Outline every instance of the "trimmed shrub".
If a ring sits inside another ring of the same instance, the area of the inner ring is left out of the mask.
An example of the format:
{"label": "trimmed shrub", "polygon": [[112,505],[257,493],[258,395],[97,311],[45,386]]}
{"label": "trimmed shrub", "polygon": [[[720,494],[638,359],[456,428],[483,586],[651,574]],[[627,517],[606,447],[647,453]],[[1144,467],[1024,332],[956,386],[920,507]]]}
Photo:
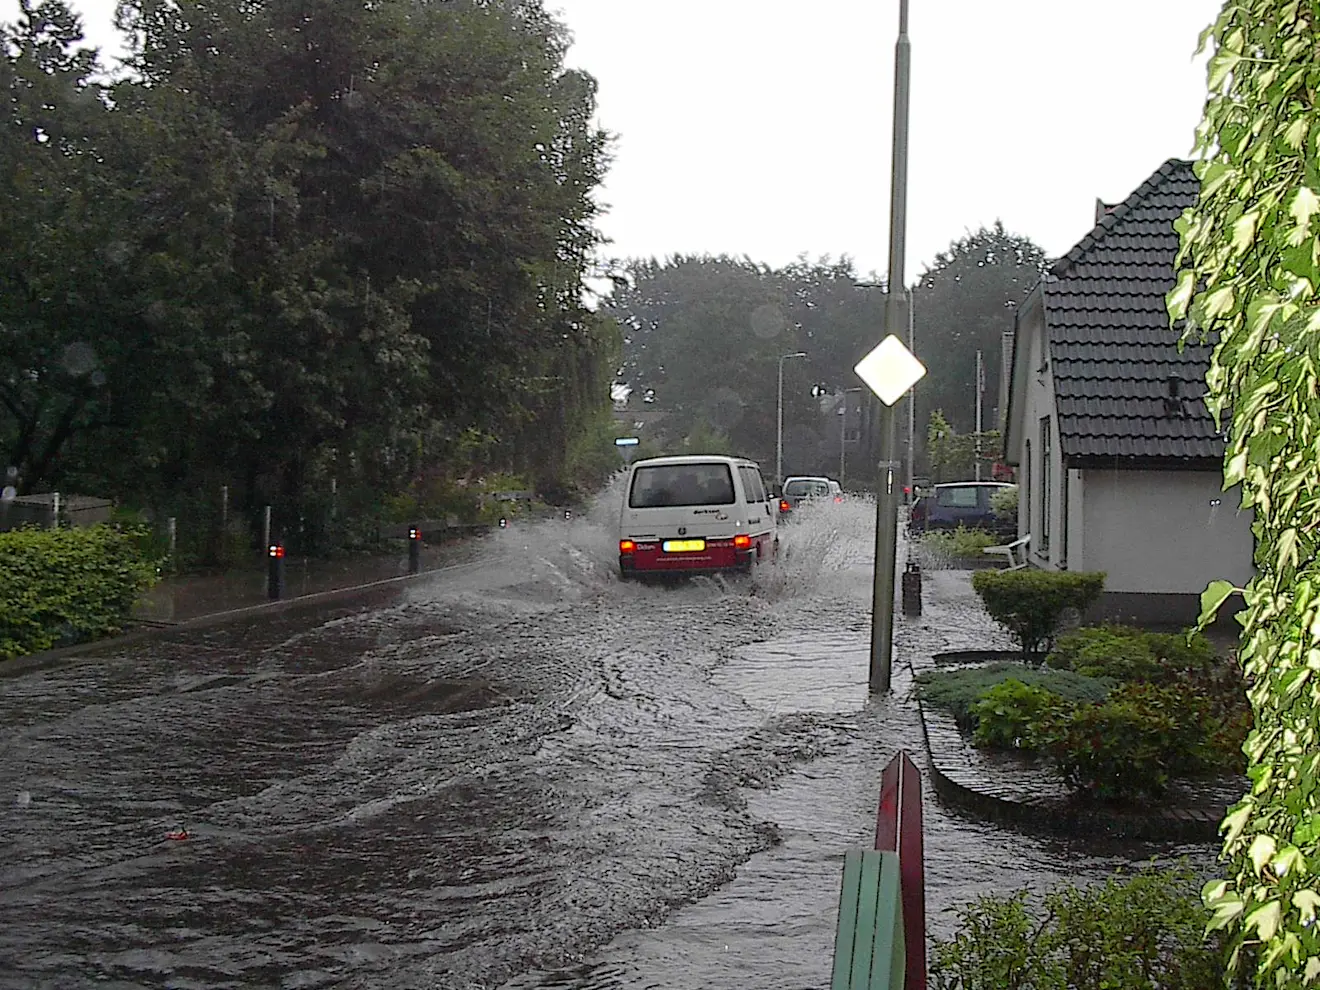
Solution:
{"label": "trimmed shrub", "polygon": [[139,545],[142,533],[121,531],[103,525],[84,528],[48,530],[24,529],[0,534],[0,661],[58,646],[74,644],[117,633],[128,620],[141,592],[155,583],[157,562],[148,558]]}
{"label": "trimmed shrub", "polygon": [[[1150,865],[1132,874],[1116,873],[1104,883],[1085,888],[1067,884],[1048,893],[1038,912],[1028,910],[1028,891],[985,895],[958,910],[958,932],[952,939],[934,941],[930,970],[932,990],[1151,990],[1202,990],[1223,986],[1228,947],[1221,933],[1207,943],[1203,935],[1209,918],[1198,893],[1198,878],[1184,866],[1170,869]],[[1233,990],[1250,985],[1246,977],[1240,977]]]}
{"label": "trimmed shrub", "polygon": [[1064,613],[1068,609],[1086,610],[1098,599],[1103,589],[1105,576],[1102,572],[1060,572],[1024,569],[1015,571],[979,571],[973,575],[973,586],[992,618],[1011,633],[1020,645],[1025,662],[1040,662],[1051,647]]}
{"label": "trimmed shrub", "polygon": [[922,700],[949,709],[960,725],[968,731],[974,731],[977,724],[971,712],[974,705],[986,697],[996,686],[1009,680],[1044,690],[1069,702],[1095,702],[1104,700],[1116,683],[1111,680],[1087,677],[1068,671],[1060,671],[1023,665],[1019,663],[1000,662],[977,667],[922,672],[917,678],[917,691]]}
{"label": "trimmed shrub", "polygon": [[1034,749],[1035,727],[1051,712],[1070,707],[1064,698],[1044,688],[1025,684],[1015,678],[1010,678],[988,689],[976,703],[971,706],[970,713],[977,723],[972,740],[977,747]]}

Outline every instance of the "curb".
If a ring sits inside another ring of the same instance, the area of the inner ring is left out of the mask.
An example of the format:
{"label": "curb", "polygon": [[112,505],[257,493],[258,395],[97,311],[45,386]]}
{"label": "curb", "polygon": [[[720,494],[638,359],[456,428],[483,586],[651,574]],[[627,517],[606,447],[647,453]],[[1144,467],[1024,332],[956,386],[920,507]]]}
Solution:
{"label": "curb", "polygon": [[[1101,807],[1077,805],[1065,797],[1024,797],[1011,783],[997,784],[985,780],[993,774],[1003,778],[1003,771],[984,763],[979,768],[966,762],[968,748],[952,717],[936,710],[928,713],[926,705],[918,699],[933,788],[945,802],[999,822],[1027,826],[1032,830],[1070,836],[1085,835],[1145,841],[1174,841],[1219,844],[1219,827],[1229,805],[1155,809],[1147,813],[1114,811]],[[955,738],[959,752],[952,752]]]}
{"label": "curb", "polygon": [[475,561],[443,566],[424,571],[288,598],[205,614],[175,623],[157,624],[112,637],[39,652],[0,662],[0,680],[49,669],[82,655],[113,650],[144,641],[163,638],[170,635],[221,624],[233,620],[279,613],[300,607],[325,604],[417,580],[440,573],[475,567],[488,561]]}

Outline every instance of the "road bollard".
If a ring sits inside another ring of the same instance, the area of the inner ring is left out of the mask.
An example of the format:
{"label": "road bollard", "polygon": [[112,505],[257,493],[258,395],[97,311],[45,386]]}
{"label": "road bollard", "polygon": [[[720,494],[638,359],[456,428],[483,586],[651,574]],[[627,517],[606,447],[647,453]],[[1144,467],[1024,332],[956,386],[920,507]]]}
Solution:
{"label": "road bollard", "polygon": [[284,573],[285,547],[278,543],[273,543],[268,546],[268,599],[273,600],[279,600],[282,596],[284,584]]}
{"label": "road bollard", "polygon": [[904,614],[910,616],[920,616],[922,612],[921,570],[919,564],[915,561],[910,559],[907,564],[901,580],[902,594],[902,605]]}
{"label": "road bollard", "polygon": [[422,540],[422,534],[419,527],[413,526],[409,528],[408,539],[408,574],[417,574],[420,570],[420,552]]}

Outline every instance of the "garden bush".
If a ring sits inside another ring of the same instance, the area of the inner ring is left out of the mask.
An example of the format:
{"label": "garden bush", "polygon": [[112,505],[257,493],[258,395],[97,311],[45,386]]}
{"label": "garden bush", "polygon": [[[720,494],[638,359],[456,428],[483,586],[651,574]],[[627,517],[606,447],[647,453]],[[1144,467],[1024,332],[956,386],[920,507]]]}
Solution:
{"label": "garden bush", "polygon": [[118,633],[128,620],[141,592],[154,583],[158,561],[143,554],[141,533],[102,525],[85,528],[47,530],[30,528],[0,534],[0,660]]}
{"label": "garden bush", "polygon": [[[1151,865],[1130,874],[1118,873],[1089,889],[1067,884],[1046,894],[1039,911],[1030,911],[1027,891],[985,895],[959,909],[956,936],[934,941],[930,970],[933,990],[1206,990],[1222,986],[1227,947],[1220,936],[1207,942],[1204,933],[1209,916],[1200,901],[1197,878],[1187,867],[1162,868]],[[1246,981],[1234,985],[1234,990],[1248,986]]]}
{"label": "garden bush", "polygon": [[1203,735],[1180,692],[1171,687],[1131,683],[1116,688],[1103,702],[1050,711],[1035,728],[1033,737],[1041,751],[1051,759],[1067,783],[1082,794],[1103,800],[1134,801],[1163,797],[1172,776],[1198,771]]}
{"label": "garden bush", "polygon": [[1052,668],[1070,670],[1091,676],[1107,676],[1122,680],[1166,681],[1182,671],[1207,672],[1221,665],[1209,641],[1198,631],[1189,640],[1187,634],[1164,634],[1116,624],[1105,624],[1083,628],[1059,637],[1045,661]]}
{"label": "garden bush", "polygon": [[1019,490],[1016,484],[1012,486],[998,489],[993,492],[990,498],[990,506],[996,518],[1004,529],[1016,529],[1019,511]]}
{"label": "garden bush", "polygon": [[1055,669],[1069,670],[1089,676],[1104,676],[1122,680],[1154,680],[1162,677],[1162,670],[1155,653],[1142,630],[1118,625],[1106,624],[1082,628],[1060,636],[1046,659],[1048,666]]}
{"label": "garden bush", "polygon": [[968,732],[975,731],[976,722],[971,709],[999,684],[1012,680],[1027,686],[1039,688],[1070,702],[1094,702],[1103,700],[1116,685],[1115,681],[1084,676],[1068,671],[1058,671],[1006,662],[999,662],[982,666],[922,672],[917,678],[917,691],[922,700],[949,709],[960,725]]}
{"label": "garden bush", "polygon": [[984,548],[995,545],[999,542],[994,534],[978,529],[970,529],[960,525],[955,531],[931,531],[922,536],[921,543],[923,548],[933,553],[950,557],[965,557],[982,558]]}
{"label": "garden bush", "polygon": [[1015,678],[1009,678],[988,689],[976,703],[971,706],[970,714],[976,723],[972,741],[977,747],[1035,749],[1035,728],[1051,712],[1070,707],[1064,698],[1042,687],[1025,684]]}
{"label": "garden bush", "polygon": [[1024,569],[1015,571],[981,571],[973,574],[973,585],[991,617],[1011,633],[1020,645],[1025,662],[1041,662],[1052,646],[1065,611],[1071,608],[1083,612],[1097,601],[1103,589],[1105,577],[1103,572],[1060,572]]}

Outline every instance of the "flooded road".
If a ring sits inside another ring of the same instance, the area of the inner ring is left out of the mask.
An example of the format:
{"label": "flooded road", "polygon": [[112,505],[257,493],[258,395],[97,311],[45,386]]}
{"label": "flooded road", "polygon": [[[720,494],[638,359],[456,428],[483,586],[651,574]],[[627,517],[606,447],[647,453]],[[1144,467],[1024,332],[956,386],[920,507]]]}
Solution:
{"label": "flooded road", "polygon": [[[172,636],[0,682],[0,987],[560,988],[813,988],[828,984],[842,852],[871,841],[880,768],[902,746],[925,765],[915,707],[905,698],[912,674],[936,650],[997,646],[948,575],[927,575],[927,601],[946,599],[941,620],[897,624],[894,696],[867,703],[871,508],[849,501],[783,530],[784,562],[748,584],[700,580],[671,590],[618,583],[608,501],[588,517],[499,532],[488,541],[477,565],[437,574],[350,606],[306,608]],[[1102,875],[1122,861],[1187,853],[1208,863],[1212,848],[1089,848],[1025,836],[961,817],[926,795],[928,915],[934,933],[948,934],[947,909],[982,891]],[[163,838],[176,825],[190,831],[187,842]]]}

